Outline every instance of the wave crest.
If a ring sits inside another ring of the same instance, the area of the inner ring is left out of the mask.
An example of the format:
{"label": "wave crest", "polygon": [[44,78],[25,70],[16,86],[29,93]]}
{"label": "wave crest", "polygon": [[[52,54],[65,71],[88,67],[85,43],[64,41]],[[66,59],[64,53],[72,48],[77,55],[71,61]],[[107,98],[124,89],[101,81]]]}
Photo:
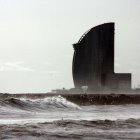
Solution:
{"label": "wave crest", "polygon": [[16,109],[31,110],[29,111],[34,110],[41,110],[56,109],[60,109],[58,108],[65,109],[81,109],[80,106],[79,106],[76,104],[67,100],[61,96],[59,95],[57,96],[53,96],[47,97],[43,99],[34,99],[18,98],[11,98],[5,99],[0,101],[0,106],[16,108]]}

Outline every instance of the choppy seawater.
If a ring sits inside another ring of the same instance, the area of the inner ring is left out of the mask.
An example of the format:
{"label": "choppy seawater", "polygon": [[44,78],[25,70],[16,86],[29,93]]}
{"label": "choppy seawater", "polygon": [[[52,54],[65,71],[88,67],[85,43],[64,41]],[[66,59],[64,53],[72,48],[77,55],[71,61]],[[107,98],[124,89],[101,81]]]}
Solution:
{"label": "choppy seawater", "polygon": [[140,140],[140,105],[135,105],[131,104],[127,105],[99,105],[83,106],[79,106],[73,103],[68,101],[60,96],[52,96],[54,97],[49,97],[42,99],[17,98],[9,98],[0,100],[0,140],[67,140],[75,140],[79,139],[84,140]]}

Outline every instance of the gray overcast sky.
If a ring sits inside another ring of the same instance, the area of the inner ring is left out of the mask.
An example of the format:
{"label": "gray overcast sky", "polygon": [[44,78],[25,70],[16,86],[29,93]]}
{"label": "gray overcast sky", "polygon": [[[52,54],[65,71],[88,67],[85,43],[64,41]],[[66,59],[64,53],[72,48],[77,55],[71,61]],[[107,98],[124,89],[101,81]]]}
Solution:
{"label": "gray overcast sky", "polygon": [[107,22],[115,22],[115,72],[121,72],[126,73],[131,72],[133,77],[133,87],[140,85],[140,0],[68,0],[0,0],[0,92],[46,92],[52,89],[60,88],[64,87],[69,88],[73,87],[72,72],[72,63],[73,51],[72,44],[77,42],[84,32],[96,25]]}

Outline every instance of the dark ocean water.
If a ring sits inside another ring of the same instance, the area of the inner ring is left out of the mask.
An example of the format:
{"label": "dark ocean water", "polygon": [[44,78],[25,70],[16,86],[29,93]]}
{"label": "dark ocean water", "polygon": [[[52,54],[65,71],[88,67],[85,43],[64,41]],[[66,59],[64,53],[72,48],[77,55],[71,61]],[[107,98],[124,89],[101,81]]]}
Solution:
{"label": "dark ocean water", "polygon": [[71,140],[75,140],[79,139],[84,140],[140,140],[140,105],[128,104],[130,105],[99,105],[83,106],[79,106],[73,103],[68,101],[64,98],[60,96],[55,96],[51,97],[47,97],[43,99],[19,98],[6,98],[0,100],[0,140],[67,140],[65,139]]}

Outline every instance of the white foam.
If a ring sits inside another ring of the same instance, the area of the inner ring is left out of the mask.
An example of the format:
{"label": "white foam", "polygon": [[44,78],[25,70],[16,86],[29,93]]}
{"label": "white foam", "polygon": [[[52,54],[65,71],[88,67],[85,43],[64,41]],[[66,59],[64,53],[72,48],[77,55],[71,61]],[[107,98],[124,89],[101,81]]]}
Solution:
{"label": "white foam", "polygon": [[57,95],[59,96],[54,96],[48,97],[41,99],[31,99],[21,98],[19,99],[25,102],[30,102],[37,103],[41,105],[42,103],[42,107],[44,104],[48,105],[46,104],[51,105],[55,105],[59,107],[64,107],[77,109],[81,109],[80,106],[79,106],[76,104],[69,101],[62,97],[63,96]]}

